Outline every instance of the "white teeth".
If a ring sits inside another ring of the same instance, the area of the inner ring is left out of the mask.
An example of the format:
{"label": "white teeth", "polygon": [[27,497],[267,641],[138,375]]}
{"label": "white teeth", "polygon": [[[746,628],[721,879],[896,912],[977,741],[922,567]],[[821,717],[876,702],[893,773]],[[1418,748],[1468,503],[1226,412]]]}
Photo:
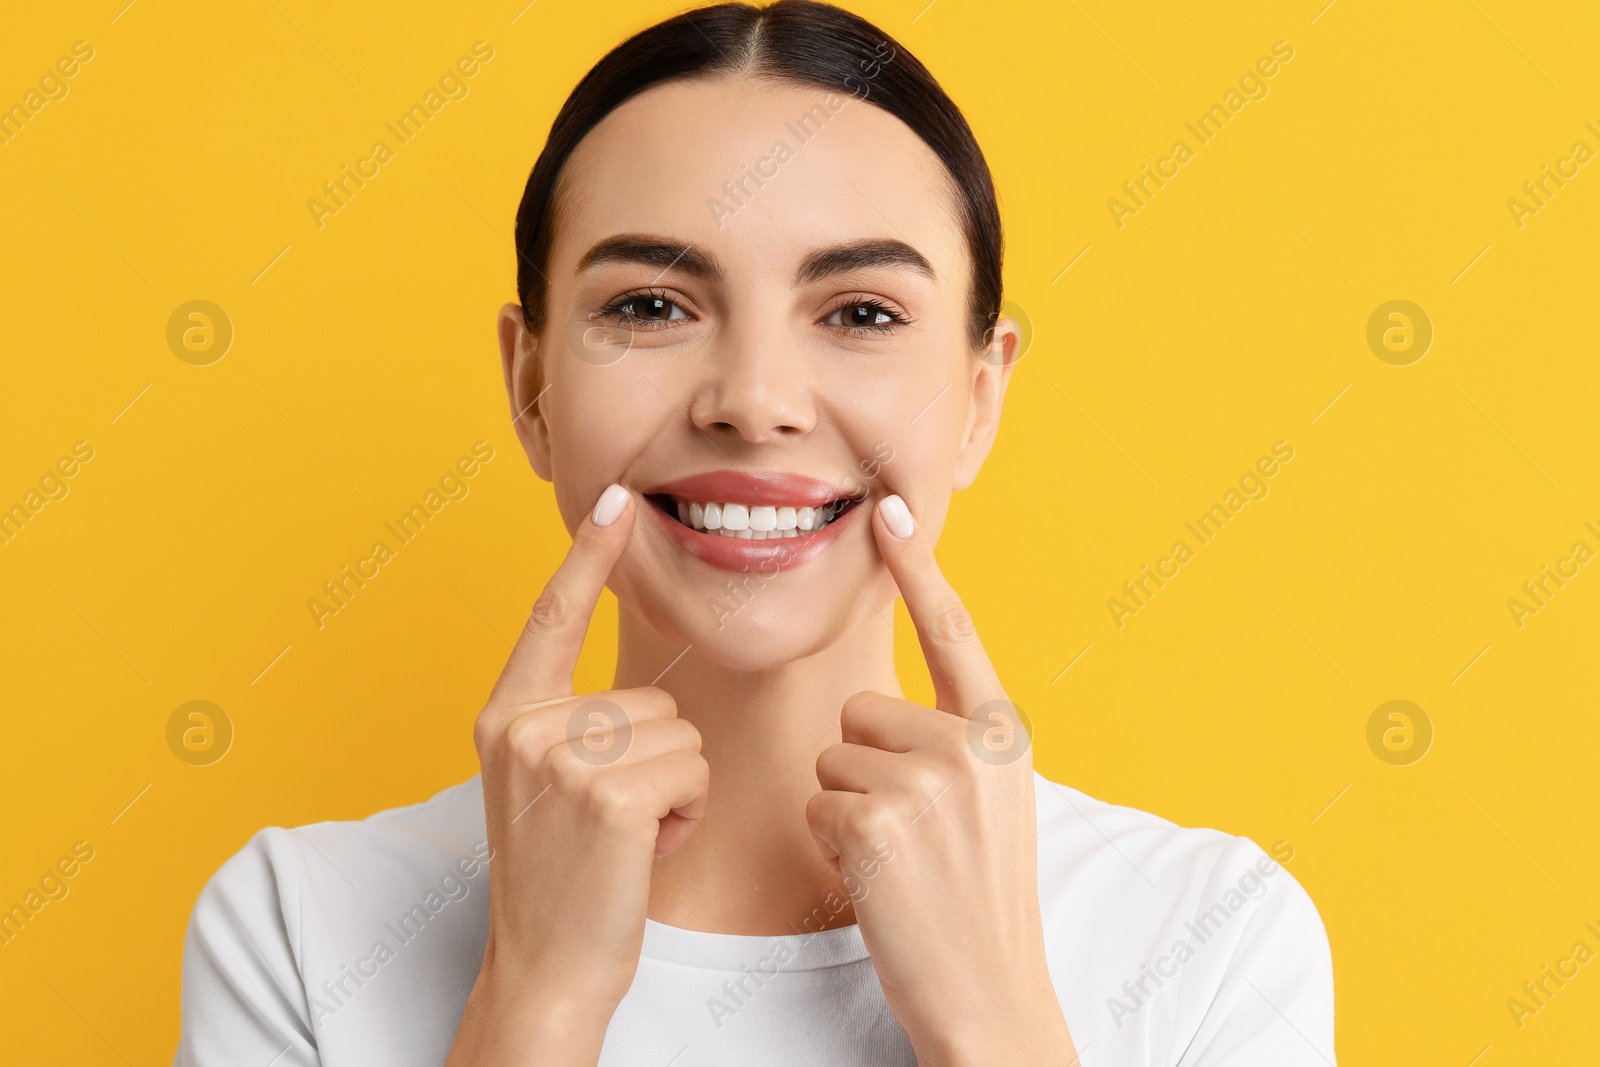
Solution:
{"label": "white teeth", "polygon": [[693,502],[675,501],[673,505],[681,522],[699,531],[752,540],[774,540],[796,537],[824,529],[842,510],[842,506],[831,503],[820,507],[800,506],[750,505],[731,502]]}

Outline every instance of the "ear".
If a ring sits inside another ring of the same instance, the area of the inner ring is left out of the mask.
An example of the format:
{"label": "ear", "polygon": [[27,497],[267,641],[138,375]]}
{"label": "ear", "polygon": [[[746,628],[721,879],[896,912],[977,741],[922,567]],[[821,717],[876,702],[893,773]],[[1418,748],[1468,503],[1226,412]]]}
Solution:
{"label": "ear", "polygon": [[991,449],[998,431],[1005,393],[1016,362],[1020,355],[1021,331],[1013,318],[1001,316],[988,332],[987,345],[972,358],[970,400],[964,436],[958,450],[953,475],[953,490],[960,491],[973,482]]}
{"label": "ear", "polygon": [[549,430],[540,402],[544,388],[542,370],[537,351],[537,339],[527,330],[521,305],[512,301],[500,309],[497,322],[503,374],[515,431],[536,474],[545,481],[551,481],[551,461]]}

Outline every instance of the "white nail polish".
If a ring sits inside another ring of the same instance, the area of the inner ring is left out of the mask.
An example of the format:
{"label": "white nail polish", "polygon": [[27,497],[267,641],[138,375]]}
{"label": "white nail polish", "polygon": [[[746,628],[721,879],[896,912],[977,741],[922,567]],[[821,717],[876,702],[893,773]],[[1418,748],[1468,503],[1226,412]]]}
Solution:
{"label": "white nail polish", "polygon": [[891,495],[882,499],[878,506],[879,513],[883,516],[886,526],[895,537],[905,539],[911,537],[915,528],[913,519],[903,499],[897,495]]}
{"label": "white nail polish", "polygon": [[626,504],[629,496],[628,491],[618,484],[611,484],[601,495],[594,510],[593,517],[594,524],[599,527],[607,527],[618,518]]}

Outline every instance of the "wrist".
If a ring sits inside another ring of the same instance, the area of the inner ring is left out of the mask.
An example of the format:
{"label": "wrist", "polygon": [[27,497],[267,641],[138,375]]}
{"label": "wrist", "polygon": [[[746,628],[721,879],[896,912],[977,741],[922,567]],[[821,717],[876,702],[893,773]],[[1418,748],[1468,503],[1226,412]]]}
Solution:
{"label": "wrist", "polygon": [[[593,1065],[597,1061],[609,1021],[619,1000],[588,990],[582,983],[561,981],[486,962],[468,996],[450,1065],[526,1064]],[[456,1052],[467,1052],[458,1060]]]}
{"label": "wrist", "polygon": [[940,1033],[918,1040],[919,1047],[926,1047],[932,1058],[924,1067],[978,1067],[999,1062],[1025,1067],[1077,1067],[1076,1051],[1059,1003],[1047,982],[1043,991],[1022,1002],[1013,1000],[978,1011],[953,1013]]}

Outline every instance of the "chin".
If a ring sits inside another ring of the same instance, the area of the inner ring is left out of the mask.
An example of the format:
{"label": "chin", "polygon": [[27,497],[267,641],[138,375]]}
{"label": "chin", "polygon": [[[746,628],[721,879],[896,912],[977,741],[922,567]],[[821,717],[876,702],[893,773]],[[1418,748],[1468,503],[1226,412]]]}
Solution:
{"label": "chin", "polygon": [[672,544],[635,544],[619,562],[612,585],[621,605],[672,646],[692,646],[694,656],[725,669],[754,672],[774,670],[825,651],[867,620],[881,619],[873,606],[890,611],[896,590],[870,539],[872,533],[864,522],[822,554],[786,569],[755,567],[734,572],[708,563]]}
{"label": "chin", "polygon": [[685,620],[686,639],[700,658],[730,670],[761,672],[777,669],[822,652],[836,641],[848,618],[847,605],[839,604],[831,611],[797,589],[792,593],[779,593],[770,586],[731,614],[706,608],[703,618]]}

